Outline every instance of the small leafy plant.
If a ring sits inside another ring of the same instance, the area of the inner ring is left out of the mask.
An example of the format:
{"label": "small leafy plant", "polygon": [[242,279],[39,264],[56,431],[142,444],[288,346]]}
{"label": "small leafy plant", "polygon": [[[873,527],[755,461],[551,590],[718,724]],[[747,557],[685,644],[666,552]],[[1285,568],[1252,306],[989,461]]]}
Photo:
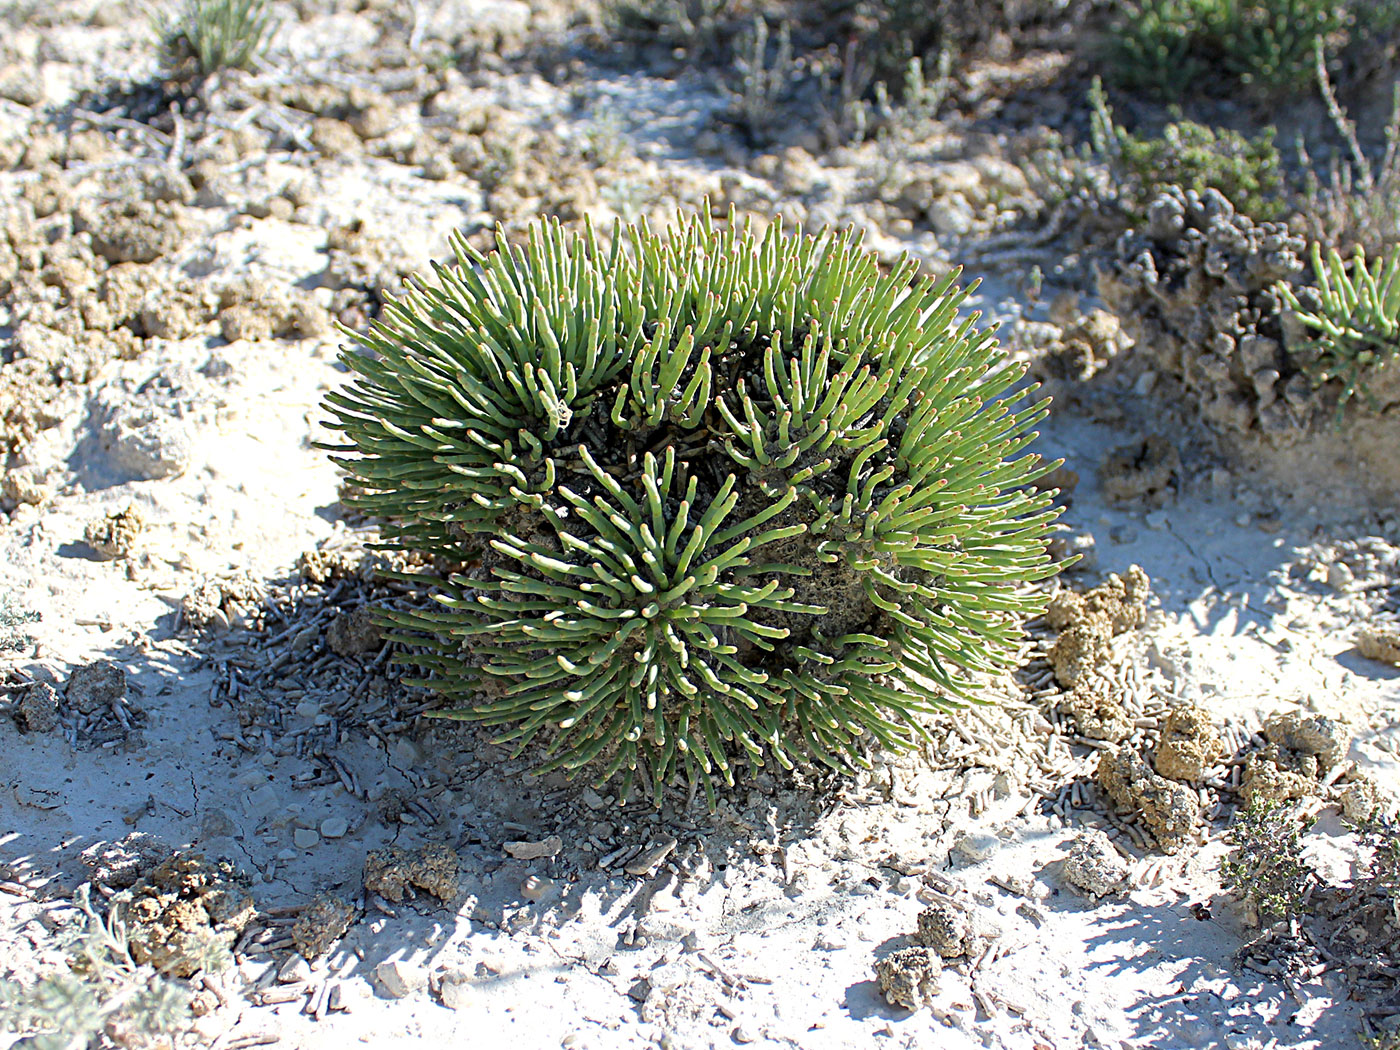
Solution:
{"label": "small leafy plant", "polygon": [[1315,280],[1306,305],[1295,290],[1283,283],[1277,286],[1280,297],[1310,334],[1300,346],[1292,349],[1308,356],[1304,369],[1317,385],[1334,380],[1342,384],[1336,413],[1339,421],[1346,404],[1355,395],[1360,395],[1372,409],[1378,407],[1367,386],[1367,377],[1400,356],[1400,246],[1393,248],[1385,259],[1370,266],[1363,249],[1357,246],[1350,269],[1335,249],[1329,249],[1324,260],[1319,244],[1312,246],[1312,264]]}
{"label": "small leafy plant", "polygon": [[207,76],[224,69],[247,69],[267,47],[276,28],[267,0],[186,0],[185,6],[178,16],[157,26],[162,48],[170,65],[176,69],[191,65],[200,76]]}
{"label": "small leafy plant", "polygon": [[1043,606],[1028,584],[1054,574],[1044,546],[1056,509],[1031,483],[1052,468],[1025,451],[1047,403],[1019,406],[1021,373],[959,307],[966,297],[950,276],[934,282],[906,259],[884,275],[852,234],[786,234],[778,221],[761,234],[733,217],[718,227],[706,212],[665,232],[617,226],[606,248],[591,228],[571,236],[554,221],[533,226],[525,243],[482,254],[457,237],[456,260],[391,307],[343,360],[358,378],[326,401],[345,444],[328,446],[364,493],[357,509],[388,519],[387,542],[456,564],[432,609],[385,614],[430,684],[461,705],[445,715],[508,727],[502,741],[547,743],[542,767],[644,777],[657,797],[674,772],[712,792],[711,777],[750,763],[864,765],[863,741],[901,749],[921,738],[920,715],[979,700],[974,676],[1011,666],[1020,619]]}
{"label": "small leafy plant", "polygon": [[1317,876],[1302,859],[1301,826],[1290,806],[1273,801],[1256,803],[1238,813],[1228,835],[1235,847],[1222,863],[1222,873],[1226,887],[1239,898],[1253,904],[1262,920],[1276,920],[1299,915],[1318,884]]}
{"label": "small leafy plant", "polygon": [[39,613],[24,609],[15,603],[8,593],[0,592],[0,652],[23,650],[29,643],[30,639],[25,633],[17,629],[26,624],[36,622],[41,618]]}
{"label": "small leafy plant", "polygon": [[38,1050],[76,1050],[90,1046],[100,1034],[118,1034],[121,1046],[145,1046],[187,1023],[190,994],[184,986],[133,960],[128,946],[125,929],[113,909],[105,920],[92,907],[87,884],[74,894],[81,916],[70,930],[64,946],[70,957],[68,971],[52,974],[27,987],[11,980],[0,980],[0,1028],[29,1035],[26,1045]]}
{"label": "small leafy plant", "polygon": [[1147,205],[1168,185],[1198,192],[1216,188],[1242,213],[1256,220],[1265,221],[1281,218],[1286,209],[1282,196],[1284,185],[1273,128],[1265,128],[1253,139],[1231,130],[1218,130],[1187,120],[1168,124],[1159,137],[1140,137],[1115,123],[1100,82],[1096,77],[1089,92],[1094,150],[1107,164],[1120,192],[1120,199],[1135,219],[1144,217]]}

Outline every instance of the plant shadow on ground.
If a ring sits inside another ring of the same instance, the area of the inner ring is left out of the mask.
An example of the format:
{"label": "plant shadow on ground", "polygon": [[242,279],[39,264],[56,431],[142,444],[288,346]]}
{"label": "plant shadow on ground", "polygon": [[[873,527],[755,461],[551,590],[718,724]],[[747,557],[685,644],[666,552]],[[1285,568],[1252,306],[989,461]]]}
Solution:
{"label": "plant shadow on ground", "polygon": [[[1171,1032],[1188,1033],[1195,1027],[1218,1024],[1220,1015],[1228,1011],[1231,1032],[1244,1044],[1265,1045],[1278,1038],[1279,1029],[1304,1024],[1301,993],[1312,999],[1332,1000],[1332,1009],[1352,1010],[1343,993],[1318,981],[1288,987],[1237,964],[1233,957],[1218,957],[1220,930],[1224,930],[1231,943],[1244,944],[1250,933],[1221,915],[1201,919],[1193,911],[1193,905],[1184,900],[1170,905],[1133,909],[1132,914],[1115,917],[1111,912],[1102,918],[1103,932],[1088,939],[1086,950],[1101,953],[1101,961],[1089,961],[1088,971],[1108,974],[1148,966],[1161,969],[1173,988],[1168,992],[1134,1005],[1123,1014],[1133,1029],[1131,1037],[1149,1044]],[[1251,1004],[1251,1009],[1229,1008],[1234,999]],[[1306,1027],[1297,1028],[1300,1037],[1306,1036]]]}
{"label": "plant shadow on ground", "polygon": [[[89,876],[81,851],[140,831],[176,847],[228,860],[251,877],[257,906],[284,913],[326,892],[353,905],[359,916],[325,964],[331,974],[368,976],[382,961],[400,959],[423,968],[466,969],[483,998],[519,979],[547,983],[560,970],[582,967],[598,978],[614,956],[683,939],[661,902],[718,893],[710,910],[715,932],[781,925],[813,907],[784,894],[783,844],[804,842],[840,799],[840,786],[816,790],[782,777],[741,775],[735,789],[721,788],[716,812],[682,791],[669,794],[659,809],[640,797],[624,805],[578,781],[529,775],[530,753],[514,761],[484,731],[461,723],[421,720],[423,695],[403,689],[384,670],[383,651],[340,657],[325,645],[327,602],[316,601],[290,615],[313,613],[305,625],[314,638],[297,643],[283,623],[258,633],[177,633],[184,611],[159,617],[146,648],[117,647],[103,655],[125,673],[127,729],[103,711],[85,715],[61,706],[65,726],[50,734],[23,732],[7,717],[0,726],[3,748],[13,759],[15,791],[0,795],[2,825],[23,830],[0,843],[0,865],[7,877],[35,882],[38,898],[63,901]],[[428,843],[445,843],[457,854],[456,893],[446,902],[408,887],[409,900],[389,901],[365,887],[366,854],[394,846],[410,852]],[[244,958],[281,967],[291,950],[277,923],[241,947]],[[20,662],[8,681],[63,680],[45,661]],[[768,890],[755,900],[724,904],[737,871],[739,884],[762,880]],[[516,859],[508,843],[546,843],[536,859]],[[307,832],[324,832],[338,818],[345,830],[307,846]]]}

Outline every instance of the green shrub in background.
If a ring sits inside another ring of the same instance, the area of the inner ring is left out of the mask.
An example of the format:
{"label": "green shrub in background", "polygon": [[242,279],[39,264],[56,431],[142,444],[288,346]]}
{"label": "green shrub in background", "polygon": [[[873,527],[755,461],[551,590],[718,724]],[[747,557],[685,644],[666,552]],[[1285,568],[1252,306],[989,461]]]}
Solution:
{"label": "green shrub in background", "polygon": [[1187,120],[1168,124],[1160,136],[1137,136],[1115,123],[1100,82],[1096,77],[1090,91],[1093,151],[1106,164],[1120,194],[1120,199],[1132,218],[1143,219],[1148,205],[1164,187],[1174,186],[1199,192],[1209,188],[1219,190],[1238,211],[1260,222],[1282,218],[1287,209],[1279,154],[1274,144],[1274,128],[1266,128],[1252,139],[1232,130],[1218,130]]}
{"label": "green shrub in background", "polygon": [[1113,81],[1120,86],[1151,92],[1167,100],[1198,93],[1204,86],[1226,87],[1245,86],[1264,96],[1305,89],[1311,80],[1313,40],[1335,34],[1350,22],[1352,5],[1344,0],[1124,0],[1122,12],[1106,42],[1105,60]]}
{"label": "green shrub in background", "polygon": [[1368,389],[1368,376],[1400,357],[1400,246],[1394,247],[1383,261],[1368,265],[1364,249],[1356,247],[1350,269],[1335,249],[1329,249],[1324,260],[1319,244],[1312,245],[1313,287],[1303,294],[1310,300],[1306,305],[1294,289],[1282,283],[1278,287],[1279,295],[1309,333],[1303,345],[1289,349],[1305,357],[1304,369],[1316,384],[1335,380],[1342,384],[1337,410],[1338,420],[1351,396],[1360,395],[1372,408],[1377,407]]}
{"label": "green shrub in background", "polygon": [[157,24],[157,32],[167,64],[174,70],[192,66],[197,74],[206,76],[224,69],[248,68],[269,44],[276,27],[266,0],[186,0],[185,5],[175,17]]}
{"label": "green shrub in background", "polygon": [[1011,666],[1022,619],[1042,606],[1028,585],[1054,574],[1044,544],[1056,510],[1029,484],[1050,468],[1025,451],[1046,403],[1018,408],[1020,368],[1007,366],[991,335],[958,314],[966,293],[904,261],[884,275],[852,234],[786,234],[776,222],[761,235],[734,220],[716,227],[706,214],[658,235],[645,227],[616,228],[609,246],[551,223],[533,226],[526,241],[482,255],[458,238],[456,263],[414,287],[343,359],[358,378],[327,402],[345,444],[329,447],[364,492],[357,509],[388,519],[388,542],[458,564],[432,609],[387,615],[432,685],[460,705],[450,716],[509,727],[502,740],[547,745],[542,767],[641,775],[655,793],[678,771],[710,792],[715,770],[730,783],[736,763],[817,763],[842,770],[863,764],[862,741],[903,748],[920,737],[919,715],[978,699],[973,676]]}

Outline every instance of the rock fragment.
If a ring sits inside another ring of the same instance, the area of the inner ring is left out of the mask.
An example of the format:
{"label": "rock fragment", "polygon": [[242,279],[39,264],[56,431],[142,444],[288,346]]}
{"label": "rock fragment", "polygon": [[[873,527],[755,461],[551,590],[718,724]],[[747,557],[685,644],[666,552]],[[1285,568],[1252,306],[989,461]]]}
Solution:
{"label": "rock fragment", "polygon": [[376,967],[374,973],[377,982],[386,995],[395,999],[405,998],[427,986],[427,974],[423,967],[401,960],[386,960]]}
{"label": "rock fragment", "polygon": [[506,842],[503,848],[511,857],[520,860],[533,860],[553,857],[558,854],[563,847],[562,839],[555,834],[542,840],[536,841],[521,840]]}
{"label": "rock fragment", "polygon": [[675,849],[678,843],[675,838],[669,838],[664,841],[643,852],[624,866],[624,871],[629,874],[637,876],[646,876],[653,872]]}
{"label": "rock fragment", "polygon": [[1379,622],[1362,626],[1357,634],[1356,641],[1357,648],[1361,655],[1374,661],[1400,666],[1400,624]]}
{"label": "rock fragment", "polygon": [[1129,873],[1129,866],[1102,831],[1093,830],[1081,834],[1076,840],[1062,864],[1061,873],[1068,884],[1075,890],[1096,901],[1120,888],[1126,880]]}
{"label": "rock fragment", "polygon": [[443,1006],[455,1011],[468,1009],[478,1001],[474,993],[470,976],[460,971],[451,971],[442,975],[438,984],[438,995]]}
{"label": "rock fragment", "polygon": [[320,824],[320,833],[323,838],[330,839],[337,839],[342,837],[349,831],[349,824],[345,817],[329,817]]}

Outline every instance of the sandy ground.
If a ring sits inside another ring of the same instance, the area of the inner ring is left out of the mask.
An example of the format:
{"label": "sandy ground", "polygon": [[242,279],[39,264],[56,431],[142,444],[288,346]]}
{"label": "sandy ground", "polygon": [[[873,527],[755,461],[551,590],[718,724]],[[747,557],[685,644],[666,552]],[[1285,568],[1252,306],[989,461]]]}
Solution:
{"label": "sandy ground", "polygon": [[[536,778],[481,733],[417,717],[418,698],[386,677],[380,647],[339,653],[327,628],[373,592],[369,583],[317,586],[298,573],[298,556],[321,548],[358,552],[366,534],[338,505],[336,471],[319,449],[321,397],[346,377],[334,360],[339,336],[227,341],[209,327],[188,338],[147,340],[138,358],[105,364],[90,383],[72,386],[27,460],[46,469],[52,495],[0,518],[0,572],[19,603],[42,614],[29,649],[0,657],[8,681],[67,683],[75,668],[110,660],[126,675],[126,724],[65,709],[61,726],[41,734],[0,716],[0,862],[11,890],[0,894],[0,974],[29,980],[61,962],[45,918],[87,874],[81,851],[138,832],[227,859],[246,874],[262,917],[239,939],[234,969],[208,983],[226,1002],[194,1023],[197,1045],[392,1046],[469,1039],[487,1046],[602,1048],[641,1046],[1246,1048],[1354,1046],[1362,1011],[1337,971],[1287,980],[1240,965],[1236,952],[1258,932],[1222,890],[1218,868],[1235,793],[1200,788],[1204,815],[1185,849],[1164,855],[1129,815],[1114,815],[1092,776],[1105,743],[1078,739],[1054,711],[1028,639],[1028,672],[988,689],[1001,703],[939,721],[923,754],[879,757],[866,777],[819,784],[761,773],[722,793],[717,811],[678,795],[659,808],[554,777]],[[1394,586],[1395,508],[1334,505],[1324,491],[1187,461],[1175,497],[1162,508],[1122,508],[1103,499],[1097,472],[1107,452],[1152,430],[1152,419],[1060,411],[1045,425],[1039,447],[1080,474],[1064,523],[1090,557],[1062,582],[1078,590],[1137,564],[1152,581],[1148,620],[1116,638],[1111,667],[1140,742],[1170,705],[1196,704],[1241,747],[1276,712],[1294,710],[1345,720],[1354,732],[1339,781],[1360,774],[1400,791],[1400,670],[1359,656],[1353,636]],[[306,161],[273,152],[250,169],[266,183],[311,170],[317,185],[298,220],[240,218],[235,204],[199,207],[199,229],[159,265],[204,280],[228,274],[315,289],[326,262],[326,227],[358,217],[389,231],[418,266],[440,254],[447,229],[479,219],[483,194],[471,180],[430,180],[376,157]],[[875,981],[875,962],[907,944],[928,904],[951,899],[987,932],[974,956],[950,960],[929,1006],[914,1012],[885,1002]],[[641,121],[630,147],[664,168],[711,170],[665,137],[708,111],[643,79],[605,75],[585,89],[591,104],[679,117]],[[445,901],[427,892],[396,902],[364,886],[369,851],[445,842],[457,857]],[[286,930],[297,910],[324,891],[356,910],[347,934],[310,967],[299,966]],[[1061,862],[1090,829],[1109,830],[1127,873],[1121,887],[1094,901],[1068,883]],[[167,477],[133,479],[108,406],[166,421],[155,438],[180,464]],[[208,581],[247,579],[244,626],[192,630],[190,596]],[[1357,850],[1321,788],[1311,855],[1344,880]],[[134,505],[147,523],[127,556],[106,561],[84,537],[89,523]],[[497,95],[567,128],[560,92],[537,79],[501,79]],[[979,299],[990,315],[1013,319],[1026,309],[1011,284],[990,282]],[[872,242],[928,249],[928,236],[871,229]],[[36,29],[64,42],[117,35],[115,28]],[[46,81],[83,64],[70,53]]]}

